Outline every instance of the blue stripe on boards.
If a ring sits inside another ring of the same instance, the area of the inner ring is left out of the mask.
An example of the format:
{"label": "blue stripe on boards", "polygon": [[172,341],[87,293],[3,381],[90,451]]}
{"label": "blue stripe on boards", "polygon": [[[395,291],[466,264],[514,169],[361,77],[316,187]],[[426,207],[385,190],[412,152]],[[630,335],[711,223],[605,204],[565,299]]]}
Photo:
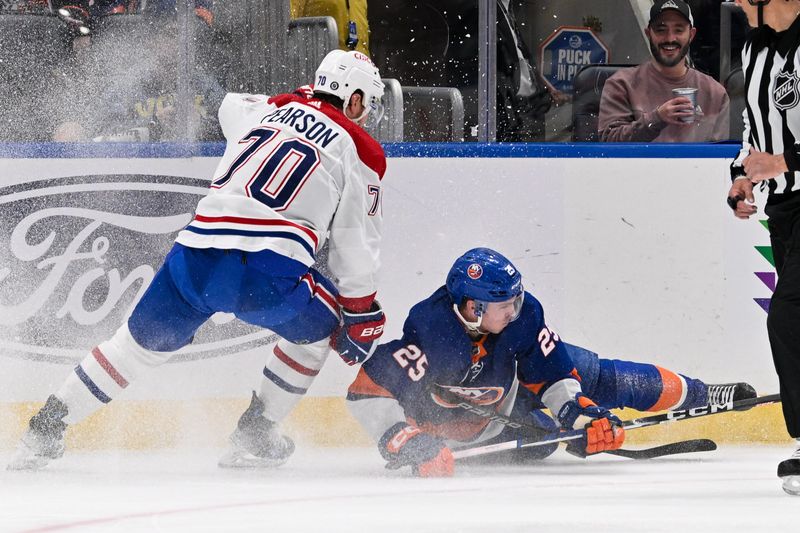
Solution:
{"label": "blue stripe on boards", "polygon": [[[387,157],[474,158],[637,158],[716,158],[731,159],[735,157],[741,145],[737,142],[723,143],[476,143],[383,143]],[[225,144],[221,142],[181,143],[49,143],[0,143],[0,158],[57,158],[66,159],[89,158],[166,158],[221,157],[224,152]]]}
{"label": "blue stripe on boards", "polygon": [[471,158],[617,158],[678,159],[711,158],[734,159],[742,143],[736,143],[392,143],[383,145],[387,157]]}
{"label": "blue stripe on boards", "polygon": [[108,158],[179,158],[202,157],[219,157],[224,153],[225,143],[221,142],[186,143],[173,142],[153,143],[132,143],[128,142],[112,143],[73,143],[45,142],[43,143],[0,143],[0,157],[6,158],[63,159]]}
{"label": "blue stripe on boards", "polygon": [[253,231],[225,228],[219,228],[215,229],[207,228],[200,228],[190,225],[184,229],[198,234],[207,235],[233,235],[247,237],[272,237],[289,239],[302,245],[312,258],[314,257],[314,249],[302,238],[292,233],[272,231]]}
{"label": "blue stripe on boards", "polygon": [[286,391],[290,393],[301,395],[305,394],[308,389],[304,388],[296,387],[288,383],[272,372],[266,367],[264,367],[263,372],[264,376],[269,379],[279,387]]}
{"label": "blue stripe on boards", "polygon": [[85,372],[79,364],[75,369],[75,371],[79,378],[94,396],[101,402],[105,404],[109,403],[112,399],[100,390],[100,389],[94,382]]}

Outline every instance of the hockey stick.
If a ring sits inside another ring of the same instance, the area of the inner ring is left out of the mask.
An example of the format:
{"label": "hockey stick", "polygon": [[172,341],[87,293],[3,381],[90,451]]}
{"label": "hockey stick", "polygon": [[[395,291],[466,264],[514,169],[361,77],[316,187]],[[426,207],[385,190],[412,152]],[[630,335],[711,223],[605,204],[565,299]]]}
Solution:
{"label": "hockey stick", "polygon": [[[562,431],[558,433],[549,433],[541,428],[521,421],[515,420],[473,403],[468,398],[454,392],[448,388],[434,383],[432,387],[441,398],[453,404],[459,408],[511,428],[518,429],[524,428],[531,433],[530,437],[536,439],[528,442],[522,441],[512,441],[463,450],[454,453],[455,458],[466,457],[512,449],[520,447],[537,446],[578,439],[584,436],[584,430]],[[672,411],[625,421],[622,426],[627,430],[656,425],[666,422],[695,418],[737,410],[743,410],[759,405],[780,402],[780,394],[774,394],[760,397],[728,402],[720,405],[710,405],[688,409]]]}
{"label": "hockey stick", "polygon": [[[712,451],[717,449],[716,443],[709,439],[690,439],[692,440],[681,441],[644,449],[631,450],[627,449],[621,449],[604,452],[610,454],[636,460],[647,460],[665,456],[689,453]],[[453,454],[456,460],[464,460],[474,457],[500,453],[525,447],[528,441],[521,440],[502,443],[502,448],[487,450],[488,446],[455,450]]]}
{"label": "hockey stick", "polygon": [[716,450],[717,446],[715,442],[709,439],[690,439],[649,448],[636,450],[622,449],[607,451],[606,453],[636,460],[640,460],[651,459],[671,455],[699,452],[712,451]]}

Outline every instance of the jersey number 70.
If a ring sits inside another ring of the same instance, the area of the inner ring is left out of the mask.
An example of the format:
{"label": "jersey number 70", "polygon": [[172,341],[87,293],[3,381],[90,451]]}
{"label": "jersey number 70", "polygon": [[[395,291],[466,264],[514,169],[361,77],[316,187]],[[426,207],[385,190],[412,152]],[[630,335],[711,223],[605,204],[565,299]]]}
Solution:
{"label": "jersey number 70", "polygon": [[[229,184],[237,173],[242,173],[246,176],[245,193],[255,199],[276,211],[283,211],[288,207],[303,185],[319,164],[320,158],[317,148],[301,139],[292,138],[284,139],[279,142],[273,140],[280,131],[275,128],[263,126],[253,130],[242,139],[238,144],[247,144],[246,148],[239,154],[224,174],[212,182],[210,188],[221,188]],[[265,157],[255,157],[259,152],[263,153],[269,151]]]}

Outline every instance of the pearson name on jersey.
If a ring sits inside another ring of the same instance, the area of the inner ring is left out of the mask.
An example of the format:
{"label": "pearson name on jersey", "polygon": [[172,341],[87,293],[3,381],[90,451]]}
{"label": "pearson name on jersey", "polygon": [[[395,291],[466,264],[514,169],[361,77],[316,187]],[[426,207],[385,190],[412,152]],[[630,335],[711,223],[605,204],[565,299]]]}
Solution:
{"label": "pearson name on jersey", "polygon": [[219,111],[220,124],[228,143],[216,170],[208,195],[199,202],[194,220],[177,237],[177,243],[196,248],[237,249],[247,251],[271,250],[309,266],[313,265],[317,252],[329,237],[330,250],[328,268],[339,281],[339,291],[345,299],[370,299],[375,294],[382,220],[380,181],[386,169],[385,155],[379,143],[332,105],[313,98],[297,95],[268,96],[230,93],[225,97]]}

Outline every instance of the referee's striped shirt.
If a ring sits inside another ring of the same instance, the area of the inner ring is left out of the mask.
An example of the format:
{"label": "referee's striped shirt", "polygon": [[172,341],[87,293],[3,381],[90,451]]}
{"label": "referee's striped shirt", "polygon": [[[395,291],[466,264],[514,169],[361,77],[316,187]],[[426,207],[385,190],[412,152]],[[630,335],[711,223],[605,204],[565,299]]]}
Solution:
{"label": "referee's striped shirt", "polygon": [[768,204],[775,204],[800,193],[800,59],[797,52],[800,47],[800,16],[788,29],[779,33],[766,26],[750,31],[742,53],[742,62],[745,79],[745,89],[746,107],[743,113],[744,125],[742,149],[731,167],[732,178],[745,175],[741,163],[749,152],[751,145],[760,151],[784,155],[789,171],[767,182],[769,191]]}

